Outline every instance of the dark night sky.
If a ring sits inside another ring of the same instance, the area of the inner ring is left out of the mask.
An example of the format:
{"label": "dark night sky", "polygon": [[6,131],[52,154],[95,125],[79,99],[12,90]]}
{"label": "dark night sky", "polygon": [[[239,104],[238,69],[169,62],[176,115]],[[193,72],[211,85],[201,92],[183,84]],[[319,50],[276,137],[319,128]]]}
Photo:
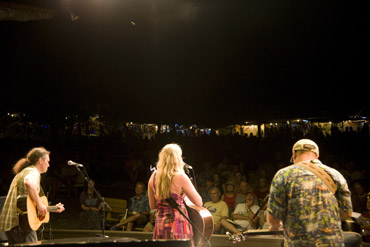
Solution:
{"label": "dark night sky", "polygon": [[74,2],[74,8],[81,19],[73,22],[63,12],[51,20],[30,22],[0,22],[1,37],[0,41],[1,67],[1,112],[22,111],[43,114],[77,112],[97,112],[127,120],[150,121],[172,120],[177,121],[213,123],[218,122],[226,123],[247,120],[259,120],[290,117],[305,117],[362,113],[369,112],[368,91],[363,86],[369,82],[369,48],[367,7],[358,3],[335,1],[195,0],[86,0]]}

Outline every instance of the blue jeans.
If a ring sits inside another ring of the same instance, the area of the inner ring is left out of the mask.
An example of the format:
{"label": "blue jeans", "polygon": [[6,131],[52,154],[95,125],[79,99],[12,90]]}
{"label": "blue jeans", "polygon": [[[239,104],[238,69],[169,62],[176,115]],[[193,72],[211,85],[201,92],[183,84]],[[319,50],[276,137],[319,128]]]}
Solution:
{"label": "blue jeans", "polygon": [[5,234],[8,240],[9,245],[17,244],[22,243],[35,242],[39,239],[37,239],[37,235],[35,231],[24,232],[20,230],[21,229],[17,226],[18,227],[13,228],[10,230],[5,232]]}

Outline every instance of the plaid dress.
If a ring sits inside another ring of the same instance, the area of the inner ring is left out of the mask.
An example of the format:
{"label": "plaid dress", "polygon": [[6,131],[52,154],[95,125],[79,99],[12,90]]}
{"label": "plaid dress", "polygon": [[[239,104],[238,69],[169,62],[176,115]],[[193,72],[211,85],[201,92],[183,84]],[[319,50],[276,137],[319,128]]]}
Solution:
{"label": "plaid dress", "polygon": [[[165,200],[157,201],[157,213],[153,235],[153,239],[191,239],[192,243],[192,247],[194,245],[192,237],[193,235],[191,224],[181,215],[177,209],[173,209]],[[182,194],[179,195],[171,192],[171,197],[176,201],[179,206],[180,210],[188,217],[188,213],[185,206],[184,201],[184,195]],[[155,182],[155,178],[153,183],[154,187],[155,192],[156,191]]]}

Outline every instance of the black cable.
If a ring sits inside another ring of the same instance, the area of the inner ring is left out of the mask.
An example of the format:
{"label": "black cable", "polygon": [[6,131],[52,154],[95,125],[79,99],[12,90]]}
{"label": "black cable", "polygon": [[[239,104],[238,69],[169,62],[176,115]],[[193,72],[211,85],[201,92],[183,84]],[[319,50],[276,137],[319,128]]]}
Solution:
{"label": "black cable", "polygon": [[195,229],[206,242],[208,246],[212,246],[211,245],[209,241],[195,225],[182,211],[183,210],[180,210],[179,206],[175,200],[171,197],[169,198],[166,199],[166,200],[171,207],[179,211],[182,216],[192,225],[193,229]]}
{"label": "black cable", "polygon": [[268,201],[269,197],[267,195],[263,202],[261,206],[253,216],[251,220],[252,221],[255,219],[260,212],[266,205]]}

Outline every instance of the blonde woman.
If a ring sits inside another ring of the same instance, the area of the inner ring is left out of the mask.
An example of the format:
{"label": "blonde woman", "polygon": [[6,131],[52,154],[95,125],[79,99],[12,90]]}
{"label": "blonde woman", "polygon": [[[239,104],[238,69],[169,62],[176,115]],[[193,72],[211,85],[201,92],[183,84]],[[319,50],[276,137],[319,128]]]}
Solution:
{"label": "blonde woman", "polygon": [[157,215],[153,235],[153,239],[192,239],[192,229],[190,223],[181,215],[177,209],[173,209],[165,199],[171,198],[176,201],[179,206],[179,209],[186,215],[188,215],[184,202],[184,197],[187,196],[196,206],[202,206],[202,200],[189,178],[184,172],[184,163],[182,159],[182,151],[179,145],[175,144],[168,144],[163,147],[159,154],[157,165],[157,169],[151,176],[148,183],[148,190],[150,209],[157,209]]}

